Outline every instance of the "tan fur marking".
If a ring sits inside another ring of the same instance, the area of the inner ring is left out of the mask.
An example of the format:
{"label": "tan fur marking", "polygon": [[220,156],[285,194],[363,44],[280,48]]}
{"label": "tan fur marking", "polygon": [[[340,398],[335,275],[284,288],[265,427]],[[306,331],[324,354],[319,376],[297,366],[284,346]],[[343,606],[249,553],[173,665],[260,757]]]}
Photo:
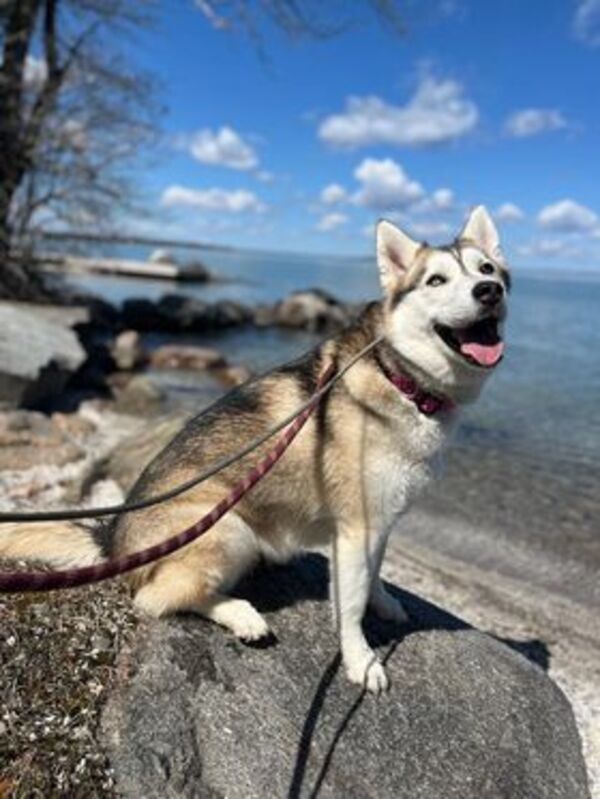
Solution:
{"label": "tan fur marking", "polygon": [[40,560],[60,568],[67,568],[92,565],[101,562],[103,558],[89,531],[78,525],[66,522],[0,524],[0,557],[29,560]]}

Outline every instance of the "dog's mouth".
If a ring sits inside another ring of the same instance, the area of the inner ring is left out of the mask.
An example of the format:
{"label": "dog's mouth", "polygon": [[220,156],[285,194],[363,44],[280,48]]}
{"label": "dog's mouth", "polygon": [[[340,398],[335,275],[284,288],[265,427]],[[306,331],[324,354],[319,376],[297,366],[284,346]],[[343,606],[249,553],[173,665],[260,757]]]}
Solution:
{"label": "dog's mouth", "polygon": [[439,324],[435,326],[436,332],[448,347],[467,361],[479,367],[486,368],[493,368],[501,361],[504,351],[504,344],[498,329],[498,319],[488,318],[463,328],[452,328]]}

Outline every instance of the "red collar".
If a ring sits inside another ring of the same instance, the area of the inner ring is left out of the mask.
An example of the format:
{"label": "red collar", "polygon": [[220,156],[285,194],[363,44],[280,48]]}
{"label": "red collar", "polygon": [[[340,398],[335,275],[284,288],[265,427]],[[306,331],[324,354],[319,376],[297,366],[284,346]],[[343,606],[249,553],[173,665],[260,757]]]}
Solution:
{"label": "red collar", "polygon": [[450,399],[440,397],[430,393],[419,387],[415,379],[404,373],[397,371],[392,372],[382,363],[380,363],[382,370],[387,378],[395,387],[399,391],[416,405],[419,411],[425,415],[432,416],[443,411],[450,411],[454,409],[455,405]]}

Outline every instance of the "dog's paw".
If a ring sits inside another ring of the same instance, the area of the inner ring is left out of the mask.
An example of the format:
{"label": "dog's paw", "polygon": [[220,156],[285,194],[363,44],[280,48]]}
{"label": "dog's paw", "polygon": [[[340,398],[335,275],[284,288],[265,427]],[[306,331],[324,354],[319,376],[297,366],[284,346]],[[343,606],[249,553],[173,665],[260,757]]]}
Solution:
{"label": "dog's paw", "polygon": [[270,635],[270,631],[267,623],[257,610],[248,602],[240,600],[236,605],[236,610],[235,615],[231,620],[230,627],[235,636],[247,642],[260,640]]}
{"label": "dog's paw", "polygon": [[375,654],[370,650],[362,656],[346,663],[346,670],[347,676],[350,681],[359,685],[364,689],[375,694],[379,694],[385,691],[389,688],[389,681],[384,667]]}
{"label": "dog's paw", "polygon": [[398,624],[406,624],[409,620],[409,616],[401,602],[392,596],[382,587],[372,596],[370,602],[371,608],[379,618]]}

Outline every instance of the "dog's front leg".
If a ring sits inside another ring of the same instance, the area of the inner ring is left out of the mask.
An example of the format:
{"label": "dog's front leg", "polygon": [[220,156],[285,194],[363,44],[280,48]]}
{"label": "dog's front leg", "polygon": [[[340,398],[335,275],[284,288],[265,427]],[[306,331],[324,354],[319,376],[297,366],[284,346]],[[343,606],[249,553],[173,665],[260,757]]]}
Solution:
{"label": "dog's front leg", "polygon": [[340,529],[333,542],[333,564],[331,586],[333,609],[339,633],[342,656],[348,678],[374,693],[380,693],[388,688],[388,679],[383,666],[366,641],[362,628],[362,623],[370,593],[372,574],[370,567],[371,563],[368,541],[364,533],[351,529]]}
{"label": "dog's front leg", "polygon": [[400,600],[388,593],[383,584],[380,574],[381,567],[387,545],[388,535],[383,535],[379,540],[373,556],[373,565],[369,601],[370,606],[377,616],[384,620],[400,624],[405,623],[410,619]]}

